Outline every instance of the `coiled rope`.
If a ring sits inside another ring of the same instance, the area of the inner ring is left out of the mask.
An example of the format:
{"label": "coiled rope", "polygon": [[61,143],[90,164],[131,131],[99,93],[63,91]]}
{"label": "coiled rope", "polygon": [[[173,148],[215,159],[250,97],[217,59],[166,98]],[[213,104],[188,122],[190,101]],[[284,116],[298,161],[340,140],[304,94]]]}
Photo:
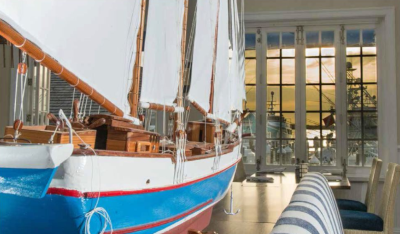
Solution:
{"label": "coiled rope", "polygon": [[[94,208],[90,211],[85,214],[85,219],[86,217],[85,224],[85,234],[91,234],[90,230],[90,226],[92,217],[96,214],[99,215],[104,218],[105,221],[101,231],[100,234],[104,233],[108,225],[110,225],[110,233],[112,234],[113,232],[113,228],[111,219],[108,213],[105,208],[101,207],[98,207],[98,205],[100,198],[101,177],[99,172],[99,186],[97,200]],[[71,130],[86,147],[86,148],[91,150],[96,157],[97,159],[97,155],[94,149],[92,148],[86,143],[83,140],[72,128]],[[93,166],[93,157],[92,160],[92,179],[93,177],[93,171],[94,173]],[[99,170],[100,172],[100,165],[98,161],[97,161]]]}

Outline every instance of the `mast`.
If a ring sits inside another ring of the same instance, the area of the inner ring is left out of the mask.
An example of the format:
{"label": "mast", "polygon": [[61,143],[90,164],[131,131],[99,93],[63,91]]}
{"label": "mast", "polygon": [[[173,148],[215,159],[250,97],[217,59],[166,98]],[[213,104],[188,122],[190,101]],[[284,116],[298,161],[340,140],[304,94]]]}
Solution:
{"label": "mast", "polygon": [[[181,72],[180,76],[178,92],[177,101],[177,107],[179,108],[183,108],[183,90],[185,63],[186,40],[187,28],[188,8],[189,0],[185,0],[184,5],[184,10],[183,23],[181,50]],[[183,123],[182,115],[181,113],[177,113],[176,115],[177,121],[176,120],[175,130],[180,130],[179,125]]]}
{"label": "mast", "polygon": [[41,64],[49,69],[54,73],[67,82],[72,86],[77,89],[111,113],[121,117],[125,116],[124,115],[123,111],[93,88],[88,84],[79,78],[74,74],[32,42],[23,36],[3,20],[0,20],[0,35],[5,38],[14,45],[21,50],[25,52]]}
{"label": "mast", "polygon": [[219,15],[220,1],[218,1],[218,9],[217,11],[215,31],[214,47],[213,63],[211,78],[211,84],[210,101],[210,109],[208,113],[212,114],[213,112],[214,93],[214,82],[215,76],[216,58],[217,50],[218,44],[217,46],[218,40],[218,31],[219,19]]}
{"label": "mast", "polygon": [[141,58],[143,47],[144,25],[145,17],[146,5],[146,1],[148,0],[142,0],[141,5],[141,22],[138,35],[137,36],[137,48],[135,64],[133,74],[133,81],[130,94],[131,108],[131,116],[135,117],[139,117],[137,112],[138,108],[139,96],[139,92],[141,73],[142,60]]}

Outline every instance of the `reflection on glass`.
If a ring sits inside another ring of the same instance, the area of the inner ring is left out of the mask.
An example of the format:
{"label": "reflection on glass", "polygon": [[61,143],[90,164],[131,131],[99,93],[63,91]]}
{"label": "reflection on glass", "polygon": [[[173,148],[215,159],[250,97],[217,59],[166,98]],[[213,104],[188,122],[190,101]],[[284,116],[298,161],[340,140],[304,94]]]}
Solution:
{"label": "reflection on glass", "polygon": [[363,51],[363,55],[376,55],[377,52],[377,48],[375,47],[363,47],[362,50]]}
{"label": "reflection on glass", "polygon": [[318,113],[307,113],[306,116],[306,135],[307,139],[313,139],[318,138],[319,140],[321,135],[320,124],[320,114]]}
{"label": "reflection on glass", "polygon": [[284,138],[295,138],[295,113],[283,113],[282,115],[284,119],[286,124],[284,125],[286,129],[286,131],[284,135]]}
{"label": "reflection on glass", "polygon": [[335,83],[335,59],[333,58],[322,58],[321,60],[322,78],[322,83]]}
{"label": "reflection on glass", "polygon": [[280,111],[280,90],[279,86],[267,86],[267,110],[271,112],[274,111]]}
{"label": "reflection on glass", "polygon": [[295,57],[295,49],[282,49],[282,57]]}
{"label": "reflection on glass", "polygon": [[359,85],[355,85],[351,84],[353,85],[347,85],[347,109],[350,110],[361,110],[361,102],[362,104],[361,95],[361,86]]}
{"label": "reflection on glass", "polygon": [[267,84],[279,84],[280,82],[280,60],[278,59],[268,59],[267,62],[267,75],[266,80],[267,78]]}
{"label": "reflection on glass", "polygon": [[365,141],[364,144],[364,148],[365,164],[367,166],[371,166],[372,164],[373,158],[377,158],[378,156],[378,141]]}
{"label": "reflection on glass", "polygon": [[322,110],[327,111],[331,111],[329,110],[335,109],[335,85],[323,85],[322,88]]}
{"label": "reflection on glass", "polygon": [[280,163],[280,154],[278,151],[280,143],[280,141],[278,140],[267,140],[266,143],[266,157],[265,164],[268,165],[279,165]]}
{"label": "reflection on glass", "polygon": [[322,159],[322,165],[327,166],[336,166],[336,140],[332,139],[328,139],[323,141],[323,146],[321,156],[322,156],[321,161]]}
{"label": "reflection on glass", "polygon": [[336,119],[335,112],[333,111],[330,113],[325,113],[327,112],[322,113],[322,137],[325,139],[335,139],[336,137],[336,128],[335,130],[336,124]]}
{"label": "reflection on glass", "polygon": [[267,57],[280,57],[280,49],[270,49],[268,50],[267,51]]}
{"label": "reflection on glass", "polygon": [[242,130],[243,136],[242,143],[243,141],[242,148],[243,162],[246,164],[255,164],[256,160],[255,161],[256,143],[255,137],[256,129],[256,113],[254,112],[250,112],[250,113],[242,122]]}
{"label": "reflection on glass", "polygon": [[256,60],[254,59],[246,59],[245,62],[245,84],[256,84]]}
{"label": "reflection on glass", "polygon": [[307,153],[308,163],[312,166],[319,166],[321,163],[321,142],[319,138],[317,137],[313,138],[315,139],[311,139],[307,140],[306,145],[307,143]]}
{"label": "reflection on glass", "polygon": [[282,144],[281,149],[278,149],[277,152],[280,153],[281,159],[283,165],[294,165],[295,163],[295,153],[294,155],[295,149],[295,141],[293,140],[282,140]]}
{"label": "reflection on glass", "polygon": [[282,111],[294,111],[295,109],[295,86],[282,86]]}
{"label": "reflection on glass", "polygon": [[280,131],[280,125],[282,124],[283,120],[280,115],[279,113],[269,112],[267,112],[267,133],[266,137],[269,139],[279,139],[281,134]]}
{"label": "reflection on glass", "polygon": [[321,46],[325,47],[329,46],[333,46],[334,42],[334,31],[322,31],[321,34]]}
{"label": "reflection on glass", "polygon": [[314,56],[319,56],[319,50],[320,52],[319,48],[307,48],[306,51],[306,55],[307,57]]}
{"label": "reflection on glass", "polygon": [[256,115],[255,111],[251,111],[249,115],[242,121],[242,126],[243,138],[255,137],[256,129]]}
{"label": "reflection on glass", "polygon": [[347,60],[347,83],[360,83],[361,81],[361,73],[360,62],[360,58],[358,57],[348,57]]}
{"label": "reflection on glass", "polygon": [[314,47],[320,46],[319,45],[319,32],[306,32],[306,44],[307,48]]}
{"label": "reflection on glass", "polygon": [[347,30],[346,38],[347,40],[347,46],[359,46],[360,44],[360,30]]}
{"label": "reflection on glass", "polygon": [[307,85],[306,88],[306,109],[307,111],[311,111],[320,110],[320,103],[319,86],[317,85]]}
{"label": "reflection on glass", "polygon": [[373,29],[364,29],[366,30],[362,30],[363,40],[363,46],[374,46],[375,44],[375,30]]}
{"label": "reflection on glass", "polygon": [[243,163],[248,164],[254,164],[256,163],[255,150],[256,144],[256,140],[254,139],[247,139],[246,138],[242,139],[242,143],[243,141],[242,147]]}
{"label": "reflection on glass", "polygon": [[377,70],[376,61],[376,57],[363,57],[363,82],[377,82]]}
{"label": "reflection on glass", "polygon": [[319,83],[320,79],[319,78],[319,59],[315,58],[307,58],[306,61],[306,83]]}
{"label": "reflection on glass", "polygon": [[361,166],[362,160],[362,142],[360,141],[348,141],[348,165],[351,166]]}
{"label": "reflection on glass", "polygon": [[293,59],[282,59],[282,83],[285,84],[294,84],[295,82],[295,60]]}
{"label": "reflection on glass", "polygon": [[243,108],[248,109],[253,111],[256,110],[256,86],[245,85],[247,86],[245,87],[246,93],[246,98],[245,107]]}
{"label": "reflection on glass", "polygon": [[363,131],[364,139],[377,139],[378,137],[377,133],[378,127],[377,120],[378,122],[378,117],[376,112],[364,112],[363,117]]}
{"label": "reflection on glass", "polygon": [[280,47],[280,33],[268,33],[267,36],[267,46],[268,50],[273,49],[279,49]]}
{"label": "reflection on glass", "polygon": [[324,56],[334,56],[335,54],[335,48],[321,48],[321,55]]}
{"label": "reflection on glass", "polygon": [[377,110],[377,85],[367,84],[369,85],[364,85],[364,89],[363,94],[364,92],[363,98],[364,110]]}
{"label": "reflection on glass", "polygon": [[256,40],[256,34],[254,33],[246,33],[245,38],[245,46],[246,50],[255,50]]}
{"label": "reflection on glass", "polygon": [[245,53],[245,57],[248,58],[256,58],[256,50],[247,50],[246,48]]}
{"label": "reflection on glass", "polygon": [[360,55],[360,47],[347,47],[346,50],[346,55]]}
{"label": "reflection on glass", "polygon": [[362,127],[361,113],[359,112],[351,112],[347,113],[347,131],[348,139],[361,139]]}
{"label": "reflection on glass", "polygon": [[294,32],[282,32],[282,48],[294,48],[295,34]]}

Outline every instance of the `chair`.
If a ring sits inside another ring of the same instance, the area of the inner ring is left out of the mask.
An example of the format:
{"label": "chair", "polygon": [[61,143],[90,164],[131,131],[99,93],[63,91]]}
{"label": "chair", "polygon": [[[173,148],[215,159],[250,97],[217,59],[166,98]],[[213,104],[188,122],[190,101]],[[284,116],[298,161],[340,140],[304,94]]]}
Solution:
{"label": "chair", "polygon": [[390,162],[388,170],[386,174],[385,182],[383,192],[383,196],[380,208],[382,209],[378,213],[378,215],[370,213],[357,211],[341,210],[340,213],[343,225],[345,229],[346,234],[393,234],[395,200],[396,196],[397,189],[400,179],[400,165],[398,165]]}
{"label": "chair", "polygon": [[340,210],[346,210],[361,211],[370,213],[374,213],[375,211],[375,201],[377,188],[379,183],[379,179],[382,165],[382,160],[375,158],[374,157],[372,164],[371,170],[368,183],[366,196],[365,201],[365,203],[360,202],[358,201],[343,199],[337,199],[337,203]]}

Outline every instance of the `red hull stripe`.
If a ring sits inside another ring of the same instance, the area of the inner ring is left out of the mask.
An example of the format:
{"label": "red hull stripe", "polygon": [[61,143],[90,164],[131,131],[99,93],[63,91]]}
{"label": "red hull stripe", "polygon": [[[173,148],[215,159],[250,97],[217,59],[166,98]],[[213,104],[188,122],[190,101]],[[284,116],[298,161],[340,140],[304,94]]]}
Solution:
{"label": "red hull stripe", "polygon": [[[192,209],[180,214],[167,219],[162,220],[155,222],[146,224],[118,230],[113,230],[112,234],[123,234],[135,232],[153,228],[156,227],[173,222],[177,220],[185,217],[193,213],[210,204],[213,200],[211,199],[206,202],[199,205],[193,208]],[[110,230],[109,232],[105,232],[105,234],[111,234]]]}
{"label": "red hull stripe", "polygon": [[75,190],[70,190],[62,188],[49,188],[46,194],[55,195],[59,195],[73,197],[81,197],[90,198],[105,197],[116,196],[129,195],[149,193],[162,191],[171,190],[183,187],[202,181],[220,174],[236,165],[240,159],[228,167],[220,171],[198,179],[184,183],[175,185],[156,188],[152,188],[139,190],[127,191],[115,191],[93,192],[89,192],[83,193],[79,191]]}

